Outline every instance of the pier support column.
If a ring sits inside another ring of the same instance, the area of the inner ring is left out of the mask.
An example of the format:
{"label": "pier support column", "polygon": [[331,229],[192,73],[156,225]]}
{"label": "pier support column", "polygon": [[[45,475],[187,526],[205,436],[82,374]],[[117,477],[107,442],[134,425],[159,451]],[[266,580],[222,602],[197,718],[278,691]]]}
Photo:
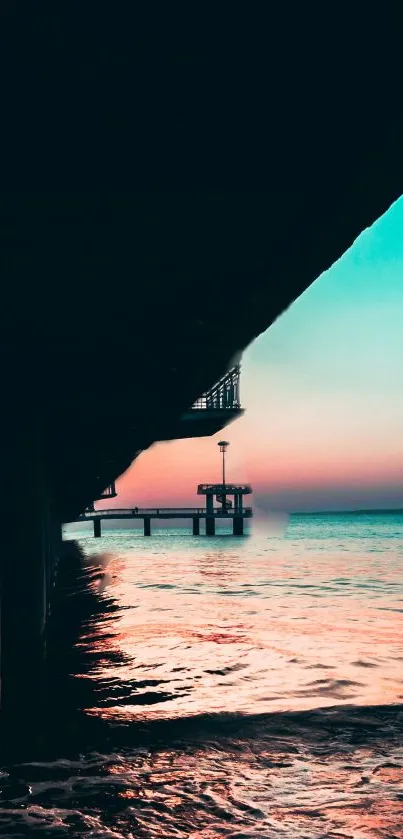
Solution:
{"label": "pier support column", "polygon": [[206,512],[207,516],[213,516],[214,514],[214,498],[212,493],[208,493],[207,495],[206,493]]}
{"label": "pier support column", "polygon": [[38,378],[35,371],[23,368],[17,371],[10,365],[15,379],[4,383],[4,405],[1,419],[2,479],[0,491],[0,507],[2,519],[0,560],[1,690],[1,713],[21,727],[20,740],[24,737],[22,728],[31,726],[42,707],[45,694],[45,631],[49,600],[49,584],[53,577],[59,547],[55,542],[60,536],[56,512],[52,506],[52,492],[47,470],[44,427],[42,423],[40,394],[38,390]]}
{"label": "pier support column", "polygon": [[215,534],[215,518],[213,517],[206,517],[206,536],[214,536]]}
{"label": "pier support column", "polygon": [[215,529],[214,506],[214,497],[212,493],[206,493],[206,536],[215,536]]}
{"label": "pier support column", "polygon": [[193,534],[194,536],[198,536],[200,533],[200,520],[198,516],[194,516],[193,519]]}
{"label": "pier support column", "polygon": [[144,517],[144,536],[151,536],[151,521],[150,517]]}
{"label": "pier support column", "polygon": [[240,536],[244,535],[244,520],[242,516],[234,516],[233,523],[233,535]]}
{"label": "pier support column", "polygon": [[101,520],[102,519],[98,518],[93,520],[94,530],[94,537],[96,538],[100,538],[101,536]]}
{"label": "pier support column", "polygon": [[56,584],[59,563],[62,551],[63,534],[62,531],[62,524],[57,516],[51,516],[49,522],[49,528],[50,538],[47,540],[48,552],[46,563],[47,577],[46,575],[47,597],[47,616],[49,617],[52,608],[53,594]]}

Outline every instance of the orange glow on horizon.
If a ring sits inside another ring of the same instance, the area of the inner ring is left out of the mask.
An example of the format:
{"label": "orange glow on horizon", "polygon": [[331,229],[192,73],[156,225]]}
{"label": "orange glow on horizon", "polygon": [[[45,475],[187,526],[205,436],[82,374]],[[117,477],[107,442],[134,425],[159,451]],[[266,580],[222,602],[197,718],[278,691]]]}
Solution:
{"label": "orange glow on horizon", "polygon": [[[259,452],[256,441],[236,440],[240,433],[235,424],[226,432],[232,443],[227,456],[227,476],[229,481],[247,482],[252,484],[255,496],[298,492],[302,495],[323,490],[364,490],[368,487],[400,487],[402,482],[403,462],[396,455],[396,451],[375,453],[373,457],[351,445],[318,446],[314,449],[310,446],[303,449],[292,443],[278,447],[269,453]],[[140,455],[133,465],[117,482],[118,497],[112,501],[104,502],[104,506],[183,506],[204,505],[204,501],[197,493],[197,484],[204,482],[220,481],[221,475],[221,461],[215,437],[156,445]]]}

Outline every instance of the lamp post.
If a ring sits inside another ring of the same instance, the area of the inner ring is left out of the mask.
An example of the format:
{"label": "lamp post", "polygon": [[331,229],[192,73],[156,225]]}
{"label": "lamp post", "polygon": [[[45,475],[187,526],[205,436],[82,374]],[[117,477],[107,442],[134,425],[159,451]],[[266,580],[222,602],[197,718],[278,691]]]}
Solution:
{"label": "lamp post", "polygon": [[219,441],[218,443],[219,449],[222,454],[222,467],[223,485],[225,488],[225,457],[226,451],[229,445],[229,442],[225,441]]}

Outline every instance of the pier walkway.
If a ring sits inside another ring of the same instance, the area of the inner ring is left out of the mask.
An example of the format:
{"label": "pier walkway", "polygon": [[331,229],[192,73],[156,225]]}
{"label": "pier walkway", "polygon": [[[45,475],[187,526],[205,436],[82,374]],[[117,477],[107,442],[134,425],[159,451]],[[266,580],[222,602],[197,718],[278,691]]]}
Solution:
{"label": "pier walkway", "polygon": [[156,519],[166,520],[171,519],[191,519],[193,524],[193,535],[200,535],[200,519],[206,519],[206,535],[215,535],[215,520],[229,519],[233,521],[233,529],[234,535],[243,535],[243,519],[252,517],[252,508],[248,507],[236,509],[231,508],[225,509],[215,508],[211,511],[206,511],[206,508],[170,508],[118,508],[86,511],[77,518],[77,522],[94,521],[94,536],[99,538],[101,534],[101,522],[107,520],[115,520],[130,519],[134,520],[143,519],[144,536],[151,536],[151,520]]}

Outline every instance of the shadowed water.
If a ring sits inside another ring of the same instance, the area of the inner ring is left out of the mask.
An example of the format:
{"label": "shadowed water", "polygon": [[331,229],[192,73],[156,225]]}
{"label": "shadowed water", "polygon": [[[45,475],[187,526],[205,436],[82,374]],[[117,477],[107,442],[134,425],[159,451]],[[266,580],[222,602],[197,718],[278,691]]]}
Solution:
{"label": "shadowed water", "polygon": [[1,786],[0,834],[5,835],[88,835],[96,837],[308,837],[402,837],[403,811],[403,515],[292,517],[285,531],[258,529],[248,540],[222,535],[210,539],[190,537],[187,530],[159,531],[147,541],[137,531],[107,531],[101,541],[80,533],[81,559],[73,543],[61,571],[58,602],[54,605],[48,709],[38,728],[38,739],[16,758],[4,759]]}

